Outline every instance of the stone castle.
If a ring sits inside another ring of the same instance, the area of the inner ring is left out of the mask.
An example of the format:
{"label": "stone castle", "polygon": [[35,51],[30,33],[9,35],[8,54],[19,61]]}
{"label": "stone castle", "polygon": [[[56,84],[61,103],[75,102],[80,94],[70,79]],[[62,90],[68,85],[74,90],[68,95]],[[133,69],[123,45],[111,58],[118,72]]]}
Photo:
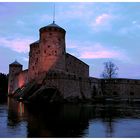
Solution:
{"label": "stone castle", "polygon": [[[47,26],[43,27],[39,30],[40,36],[39,40],[31,44],[30,43],[29,60],[28,69],[22,71],[22,65],[16,61],[9,65],[9,73],[8,94],[13,95],[20,89],[20,94],[24,99],[25,95],[21,90],[25,90],[26,94],[29,93],[31,94],[25,97],[33,98],[38,97],[41,93],[47,95],[47,91],[54,92],[60,96],[64,99],[74,99],[72,98],[81,99],[91,99],[97,96],[99,97],[103,96],[110,97],[117,97],[123,99],[140,99],[140,80],[124,79],[101,79],[89,77],[89,66],[85,63],[72,55],[66,52],[66,48],[65,37],[66,32],[63,28],[59,26],[53,21],[53,23]],[[35,82],[38,86],[39,84],[38,88],[32,89],[31,86]]]}

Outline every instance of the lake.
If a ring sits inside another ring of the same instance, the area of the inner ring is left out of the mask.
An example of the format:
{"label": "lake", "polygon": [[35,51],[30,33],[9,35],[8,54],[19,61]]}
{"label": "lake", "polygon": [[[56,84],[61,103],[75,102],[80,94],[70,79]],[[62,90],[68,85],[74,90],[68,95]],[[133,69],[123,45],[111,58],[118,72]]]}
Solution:
{"label": "lake", "polygon": [[76,137],[83,138],[106,138],[110,137],[117,138],[123,137],[121,138],[136,138],[140,137],[140,104],[125,104],[127,103],[119,104],[98,104],[94,105],[90,104],[78,105],[74,105],[66,104],[68,105],[47,106],[49,105],[38,107],[40,106],[31,106],[21,103],[23,102],[18,102],[12,99],[8,99],[7,103],[0,103],[0,137],[3,138],[5,137],[8,138],[16,137],[14,138],[27,138],[25,137],[34,138],[44,137],[63,138],[67,138],[71,137],[78,138]]}

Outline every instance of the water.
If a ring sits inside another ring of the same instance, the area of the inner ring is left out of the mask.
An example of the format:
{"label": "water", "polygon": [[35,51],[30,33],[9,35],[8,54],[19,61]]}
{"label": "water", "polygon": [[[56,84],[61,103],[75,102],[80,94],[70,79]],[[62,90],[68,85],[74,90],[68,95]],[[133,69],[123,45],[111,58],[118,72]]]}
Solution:
{"label": "water", "polygon": [[20,138],[29,137],[55,137],[53,138],[66,137],[64,138],[73,137],[91,138],[98,137],[109,137],[118,138],[123,137],[128,138],[128,137],[132,138],[132,137],[136,138],[140,137],[140,105],[128,104],[121,104],[123,105],[116,104],[104,105],[100,104],[94,105],[73,105],[49,106],[40,107],[34,106],[29,106],[25,105],[21,102],[17,102],[8,98],[8,103],[4,104],[0,104],[0,137],[16,137]]}

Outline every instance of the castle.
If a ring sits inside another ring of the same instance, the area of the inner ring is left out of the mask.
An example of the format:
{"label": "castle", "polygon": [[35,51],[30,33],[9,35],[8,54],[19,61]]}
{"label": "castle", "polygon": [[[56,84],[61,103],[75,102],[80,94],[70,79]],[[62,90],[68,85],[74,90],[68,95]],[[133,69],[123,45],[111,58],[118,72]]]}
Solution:
{"label": "castle", "polygon": [[20,88],[21,89],[25,87],[29,83],[35,82],[41,86],[32,93],[31,97],[39,91],[40,93],[40,90],[44,91],[49,88],[58,90],[61,96],[65,99],[69,98],[90,99],[96,96],[106,96],[110,97],[110,96],[128,99],[136,99],[140,98],[140,80],[122,79],[101,79],[89,77],[89,66],[85,63],[72,55],[66,52],[66,47],[65,38],[66,30],[59,26],[53,21],[53,23],[39,29],[40,36],[39,40],[31,44],[30,43],[29,60],[28,69],[22,71],[22,65],[16,61],[9,65],[9,73],[8,94],[10,95],[14,94],[15,91]]}

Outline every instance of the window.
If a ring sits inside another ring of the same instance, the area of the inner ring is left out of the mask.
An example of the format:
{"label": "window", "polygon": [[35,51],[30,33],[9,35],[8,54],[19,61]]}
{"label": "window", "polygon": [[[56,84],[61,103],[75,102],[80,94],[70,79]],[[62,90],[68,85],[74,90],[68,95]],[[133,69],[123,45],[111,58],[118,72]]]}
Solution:
{"label": "window", "polygon": [[130,92],[130,95],[133,96],[134,94],[134,92]]}
{"label": "window", "polygon": [[114,90],[113,95],[118,95],[116,91],[115,92]]}
{"label": "window", "polygon": [[46,53],[46,50],[44,50],[44,53]]}
{"label": "window", "polygon": [[48,45],[48,48],[50,48],[50,45]]}
{"label": "window", "polygon": [[55,55],[57,55],[57,51],[55,51]]}

